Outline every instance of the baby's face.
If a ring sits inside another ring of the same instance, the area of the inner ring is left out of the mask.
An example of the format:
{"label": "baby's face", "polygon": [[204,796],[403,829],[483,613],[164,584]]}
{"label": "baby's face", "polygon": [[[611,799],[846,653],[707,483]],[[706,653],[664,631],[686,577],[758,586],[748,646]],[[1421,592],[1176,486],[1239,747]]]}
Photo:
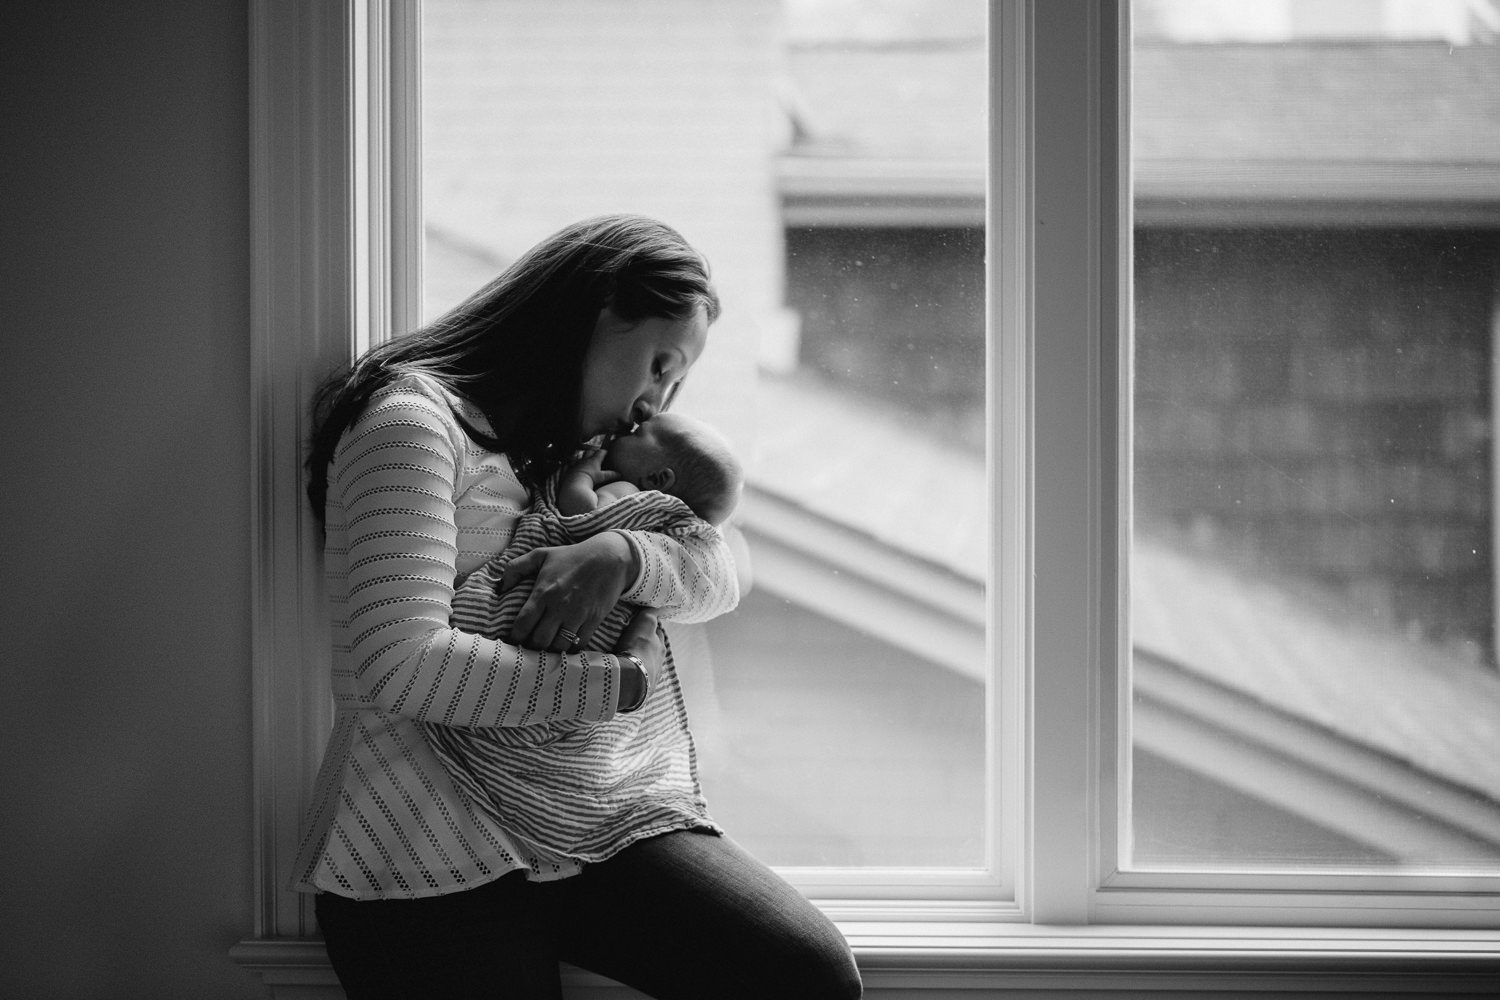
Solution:
{"label": "baby's face", "polygon": [[616,437],[608,446],[602,465],[603,469],[619,473],[626,480],[641,487],[646,477],[667,465],[665,448],[657,437],[656,418],[640,423],[632,433]]}

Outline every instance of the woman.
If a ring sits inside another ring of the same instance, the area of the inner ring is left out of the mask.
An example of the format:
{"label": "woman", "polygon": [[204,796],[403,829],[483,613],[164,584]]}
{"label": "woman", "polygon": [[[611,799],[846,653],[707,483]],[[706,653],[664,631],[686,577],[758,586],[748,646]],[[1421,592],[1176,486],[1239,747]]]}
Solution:
{"label": "woman", "polygon": [[[579,222],[544,241],[473,297],[423,331],[375,348],[319,393],[310,461],[310,498],[325,527],[325,565],[334,626],[333,686],[337,713],[296,865],[295,888],[318,893],[316,909],[333,965],[350,997],[560,997],[558,962],[595,970],[658,998],[847,997],[860,995],[858,974],[839,931],[786,883],[718,833],[698,793],[687,732],[638,731],[619,724],[640,709],[664,669],[655,613],[638,614],[613,654],[574,653],[620,598],[682,621],[707,620],[738,601],[731,557],[720,539],[677,540],[650,533],[608,532],[576,544],[536,550],[506,573],[536,578],[508,644],[461,631],[448,623],[454,586],[504,547],[532,489],[591,440],[625,431],[665,408],[701,352],[719,306],[704,260],[669,227],[632,215]],[[559,720],[587,724],[609,751],[613,779],[639,788],[652,823],[621,829],[602,860],[584,863],[535,845],[467,801],[424,739],[422,726],[526,726]],[[643,774],[688,774],[689,785],[664,789]]]}

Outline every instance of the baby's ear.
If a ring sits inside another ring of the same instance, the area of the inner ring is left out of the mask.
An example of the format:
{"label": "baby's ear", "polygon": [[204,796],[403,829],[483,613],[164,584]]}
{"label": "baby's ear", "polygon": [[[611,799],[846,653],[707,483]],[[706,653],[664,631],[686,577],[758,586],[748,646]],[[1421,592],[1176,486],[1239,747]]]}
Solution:
{"label": "baby's ear", "polygon": [[675,481],[675,471],[670,467],[664,467],[653,471],[645,476],[645,484],[650,489],[662,492],[668,492]]}

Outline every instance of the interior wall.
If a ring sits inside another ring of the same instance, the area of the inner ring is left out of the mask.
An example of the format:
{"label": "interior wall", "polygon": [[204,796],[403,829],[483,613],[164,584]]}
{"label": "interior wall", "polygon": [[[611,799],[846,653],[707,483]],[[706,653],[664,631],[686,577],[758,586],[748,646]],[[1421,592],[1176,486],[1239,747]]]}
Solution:
{"label": "interior wall", "polygon": [[249,471],[248,18],[245,0],[155,0],[148,4],[50,0],[0,5],[0,91],[4,96],[0,302],[1,390],[0,649],[4,720],[0,728],[0,850],[6,874],[0,897],[0,995],[31,998],[264,997],[259,981],[229,961],[226,951],[251,928],[249,666]]}

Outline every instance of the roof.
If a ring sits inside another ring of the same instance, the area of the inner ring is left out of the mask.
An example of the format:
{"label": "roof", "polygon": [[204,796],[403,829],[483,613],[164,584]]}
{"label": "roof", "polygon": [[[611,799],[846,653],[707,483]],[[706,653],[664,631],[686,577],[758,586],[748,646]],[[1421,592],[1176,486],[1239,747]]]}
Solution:
{"label": "roof", "polygon": [[1500,164],[1500,46],[1455,47],[1435,42],[1301,42],[1272,45],[1240,44],[1140,45],[1134,50],[1134,153],[1141,160],[1396,162],[1415,164]]}
{"label": "roof", "polygon": [[[1462,207],[1500,202],[1500,45],[1453,46],[1434,42],[1301,41],[1276,44],[1140,44],[1134,49],[1132,143],[1137,194],[1147,203],[1175,198],[1456,203]],[[838,214],[818,215],[818,200],[863,199],[877,217],[881,199],[937,199],[942,222],[953,221],[952,197],[967,197],[970,221],[982,220],[985,160],[986,51],[981,39],[948,38],[914,45],[823,45],[794,47],[789,54],[789,110],[798,126],[777,168],[791,214],[812,222],[840,222]]]}
{"label": "roof", "polygon": [[[757,403],[762,414],[755,449],[747,465],[748,476],[760,489],[792,502],[816,516],[845,525],[880,544],[975,582],[985,579],[989,516],[986,475],[982,456],[915,429],[897,408],[883,407],[864,395],[832,387],[805,373],[774,376],[762,372],[757,385]],[[776,420],[778,414],[795,414],[794,420]]]}
{"label": "roof", "polygon": [[[791,143],[777,163],[778,184],[788,224],[887,223],[981,224],[985,182],[987,46],[982,36],[899,44],[793,46],[788,53],[788,80],[783,105],[793,124]],[[914,199],[921,203],[915,217],[910,210]]]}
{"label": "roof", "polygon": [[1248,569],[1148,539],[1135,544],[1131,589],[1133,642],[1140,652],[1178,665],[1273,709],[1293,714],[1329,732],[1377,749],[1397,759],[1500,800],[1500,673],[1457,649],[1415,639],[1345,608],[1335,599],[1294,578]]}
{"label": "roof", "polygon": [[797,126],[788,155],[798,157],[962,162],[982,168],[986,147],[987,45],[982,37],[903,45],[793,47],[787,55],[794,102],[788,108]]}

